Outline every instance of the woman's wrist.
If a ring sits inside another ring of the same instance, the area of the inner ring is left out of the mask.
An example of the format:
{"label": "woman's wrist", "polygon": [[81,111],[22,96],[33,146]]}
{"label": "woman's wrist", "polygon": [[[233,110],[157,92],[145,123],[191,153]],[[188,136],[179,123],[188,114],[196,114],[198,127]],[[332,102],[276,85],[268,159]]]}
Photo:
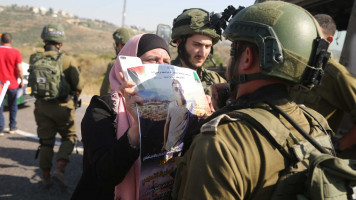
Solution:
{"label": "woman's wrist", "polygon": [[128,138],[130,145],[131,146],[135,148],[138,148],[140,144],[140,139],[139,128],[138,123],[135,123],[129,128],[128,133]]}

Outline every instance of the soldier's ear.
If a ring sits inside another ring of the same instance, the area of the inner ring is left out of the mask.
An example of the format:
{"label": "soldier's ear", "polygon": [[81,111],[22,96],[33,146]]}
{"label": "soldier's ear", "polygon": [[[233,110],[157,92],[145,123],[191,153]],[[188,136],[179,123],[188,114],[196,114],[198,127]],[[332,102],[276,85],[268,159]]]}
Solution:
{"label": "soldier's ear", "polygon": [[247,47],[243,53],[242,54],[240,58],[240,65],[242,70],[248,70],[253,67],[253,63],[254,63],[253,61],[254,57],[253,53],[250,47]]}
{"label": "soldier's ear", "polygon": [[331,43],[329,44],[331,44],[333,40],[333,36],[329,36],[325,39]]}

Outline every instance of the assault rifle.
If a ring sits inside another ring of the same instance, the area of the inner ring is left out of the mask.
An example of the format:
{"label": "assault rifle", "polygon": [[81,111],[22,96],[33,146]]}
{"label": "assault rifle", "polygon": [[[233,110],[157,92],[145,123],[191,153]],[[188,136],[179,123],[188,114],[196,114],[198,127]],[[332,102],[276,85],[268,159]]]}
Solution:
{"label": "assault rifle", "polygon": [[81,106],[82,101],[83,100],[79,99],[80,93],[78,91],[74,91],[73,94],[73,98],[75,109],[82,107]]}
{"label": "assault rifle", "polygon": [[[79,91],[73,91],[73,98],[75,109],[80,108],[81,106],[82,101],[83,100],[79,99],[80,93]],[[82,69],[81,71],[81,66],[78,66],[78,69],[81,74]]]}

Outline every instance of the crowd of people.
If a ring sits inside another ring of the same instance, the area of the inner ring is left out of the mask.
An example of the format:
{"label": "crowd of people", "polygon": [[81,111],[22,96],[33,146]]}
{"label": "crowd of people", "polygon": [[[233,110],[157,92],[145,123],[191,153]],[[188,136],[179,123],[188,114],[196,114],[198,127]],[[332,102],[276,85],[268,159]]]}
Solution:
{"label": "crowd of people", "polygon": [[[344,113],[349,113],[356,125],[356,80],[345,67],[329,56],[328,49],[336,30],[335,22],[329,15],[321,14],[313,16],[304,9],[293,4],[279,1],[270,1],[246,7],[233,15],[222,35],[212,26],[208,11],[196,8],[186,9],[174,19],[170,44],[177,49],[178,55],[173,61],[166,41],[155,34],[146,33],[137,35],[127,28],[120,28],[113,33],[116,56],[108,65],[99,95],[93,96],[81,122],[81,131],[84,150],[83,159],[83,172],[71,199],[139,199],[140,147],[139,118],[137,114],[137,105],[144,105],[144,100],[134,88],[135,83],[124,78],[119,56],[130,56],[139,57],[143,64],[169,64],[194,70],[198,75],[213,114],[199,122],[198,129],[192,130],[189,138],[184,138],[183,156],[176,160],[177,168],[174,174],[174,184],[171,195],[173,199],[270,199],[277,196],[281,199],[301,194],[302,186],[295,183],[297,173],[308,168],[308,164],[303,163],[314,149],[330,155],[344,151],[356,143],[355,125],[340,139],[334,137]],[[34,112],[37,125],[37,134],[40,139],[39,162],[45,187],[51,187],[53,179],[66,188],[65,170],[77,141],[75,130],[75,102],[72,96],[80,94],[83,88],[83,80],[74,59],[62,53],[60,49],[65,39],[64,28],[59,24],[47,24],[41,34],[44,44],[44,52],[31,55],[29,84],[36,99]],[[22,60],[19,52],[11,47],[12,39],[10,33],[4,33],[1,38],[0,55],[0,81],[10,80],[10,86],[7,92],[10,114],[10,133],[16,130],[16,91],[23,86]],[[185,135],[188,111],[180,81],[173,80],[172,87],[176,100],[170,103],[163,136],[162,152],[173,148],[177,143],[171,132],[180,132]],[[222,36],[232,43],[225,78],[207,69],[203,65]],[[50,79],[40,71],[41,66],[58,67],[59,71],[51,81],[57,84],[57,88],[47,85]],[[62,142],[57,155],[57,166],[52,173],[53,148],[57,132],[62,136]],[[296,150],[304,141],[321,144],[300,152]],[[0,135],[4,129],[3,103],[0,112]],[[182,113],[185,123],[177,123],[177,113]],[[18,85],[17,78],[22,80]]]}

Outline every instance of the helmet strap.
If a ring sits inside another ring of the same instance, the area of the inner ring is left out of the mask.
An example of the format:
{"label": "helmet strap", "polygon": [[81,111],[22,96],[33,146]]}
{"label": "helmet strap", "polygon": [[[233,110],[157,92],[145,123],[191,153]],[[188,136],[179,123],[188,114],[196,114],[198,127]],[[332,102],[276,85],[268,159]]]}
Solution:
{"label": "helmet strap", "polygon": [[260,72],[256,73],[250,74],[241,74],[238,76],[233,76],[230,82],[232,82],[236,84],[240,84],[256,80],[267,79],[272,78],[274,78],[270,76],[262,73]]}
{"label": "helmet strap", "polygon": [[235,91],[237,88],[238,83],[234,77],[234,68],[237,60],[236,55],[237,50],[236,45],[237,47],[236,43],[238,42],[233,42],[232,45],[230,52],[230,55],[232,59],[231,60],[230,66],[227,67],[230,67],[230,72],[229,76],[230,75],[229,79],[230,91]]}

